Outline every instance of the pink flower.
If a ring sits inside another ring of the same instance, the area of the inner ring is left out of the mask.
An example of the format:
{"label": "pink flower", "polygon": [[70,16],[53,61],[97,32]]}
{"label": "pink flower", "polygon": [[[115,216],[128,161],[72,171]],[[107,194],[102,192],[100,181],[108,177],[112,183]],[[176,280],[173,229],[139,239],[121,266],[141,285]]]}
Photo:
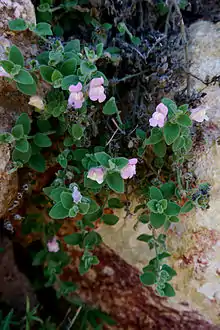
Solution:
{"label": "pink flower", "polygon": [[204,121],[205,120],[209,120],[208,116],[206,114],[206,107],[202,106],[199,107],[191,110],[191,114],[190,117],[191,119],[196,121],[200,123]]}
{"label": "pink flower", "polygon": [[55,252],[55,253],[59,251],[59,245],[57,241],[56,237],[52,237],[54,238],[50,241],[48,241],[47,245],[49,253],[50,252]]}
{"label": "pink flower", "polygon": [[83,94],[81,90],[82,90],[82,85],[80,82],[76,85],[71,85],[69,88],[70,93],[69,97],[68,102],[69,105],[74,107],[75,109],[79,109],[81,108],[83,103],[85,99],[84,100]]}
{"label": "pink flower", "polygon": [[91,80],[89,90],[89,98],[93,101],[99,101],[97,102],[101,103],[106,100],[106,96],[104,92],[104,87],[102,85],[104,84],[104,80],[102,76],[101,78],[95,78]]}
{"label": "pink flower", "polygon": [[80,192],[81,191],[79,191],[77,186],[76,185],[73,189],[72,197],[74,202],[77,204],[81,202],[82,196]]}
{"label": "pink flower", "polygon": [[138,161],[136,158],[134,158],[129,160],[127,165],[123,168],[122,167],[121,173],[121,177],[124,179],[132,178],[136,173],[136,165]]}
{"label": "pink flower", "polygon": [[161,103],[156,107],[156,111],[153,114],[149,121],[150,125],[150,126],[154,127],[159,126],[160,128],[163,127],[166,121],[166,117],[168,113],[168,108],[162,103]]}
{"label": "pink flower", "polygon": [[105,170],[101,167],[95,167],[97,168],[92,168],[88,171],[87,178],[91,179],[91,180],[95,181],[100,184],[102,184],[104,180]]}

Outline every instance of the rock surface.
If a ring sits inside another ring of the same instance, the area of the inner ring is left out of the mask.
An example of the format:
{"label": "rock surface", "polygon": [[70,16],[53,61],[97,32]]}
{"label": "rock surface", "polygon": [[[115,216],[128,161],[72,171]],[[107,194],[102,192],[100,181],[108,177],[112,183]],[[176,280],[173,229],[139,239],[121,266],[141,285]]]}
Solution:
{"label": "rock surface", "polygon": [[[26,31],[23,33],[18,32],[16,33],[9,31],[8,24],[9,19],[22,18],[29,22],[34,23],[36,22],[34,7],[30,0],[20,0],[16,1],[6,0],[0,0],[0,13],[1,17],[0,28],[0,59],[5,59],[7,49],[13,44],[19,47],[26,60],[37,53],[37,49],[36,40],[30,32]],[[29,112],[28,97],[25,96],[18,92],[14,85],[9,83],[5,78],[0,77],[0,133],[10,131],[16,119],[21,112]],[[0,145],[0,157],[1,161],[0,168],[0,219],[6,214],[10,202],[15,198],[17,191],[17,177],[16,173],[9,175],[7,172],[8,168],[7,168],[10,157],[10,150],[8,145]]]}
{"label": "rock surface", "polygon": [[[170,299],[170,305],[179,309],[181,303],[189,308],[198,310],[207,320],[211,320],[215,324],[220,324],[219,308],[220,304],[220,208],[220,147],[216,141],[217,137],[220,136],[220,90],[218,84],[207,86],[197,79],[191,78],[191,87],[197,92],[203,89],[206,96],[202,99],[202,103],[207,109],[207,114],[210,119],[209,123],[203,124],[206,145],[199,147],[195,150],[196,155],[191,165],[197,177],[199,182],[209,182],[212,186],[210,201],[210,208],[206,210],[197,209],[186,216],[182,216],[181,221],[168,232],[168,245],[173,257],[167,260],[174,267],[178,274],[173,280],[177,297]],[[136,241],[139,235],[147,232],[146,225],[140,224],[134,229],[137,222],[137,216],[133,211],[138,202],[135,198],[131,198],[131,214],[127,216],[125,210],[120,210],[117,214],[121,219],[114,227],[102,226],[99,230],[105,243],[113,249],[129,263],[141,270],[154,255],[148,248],[147,244]],[[205,21],[201,21],[192,25],[189,29],[189,51],[191,59],[190,72],[204,81],[208,75],[211,78],[220,74],[220,49],[219,45],[220,31],[220,23],[215,24]]]}

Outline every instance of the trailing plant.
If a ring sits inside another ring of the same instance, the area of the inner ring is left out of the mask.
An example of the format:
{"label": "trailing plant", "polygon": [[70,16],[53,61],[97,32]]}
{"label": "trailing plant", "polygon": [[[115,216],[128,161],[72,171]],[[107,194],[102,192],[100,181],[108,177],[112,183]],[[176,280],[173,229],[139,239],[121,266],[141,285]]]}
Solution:
{"label": "trailing plant", "polygon": [[[45,286],[50,286],[57,282],[59,289],[56,294],[67,297],[77,289],[74,283],[64,282],[58,279],[64,268],[71,261],[64,248],[65,245],[78,246],[82,252],[78,271],[82,275],[100,262],[92,250],[102,242],[101,236],[95,230],[97,224],[115,225],[120,219],[115,214],[115,209],[125,207],[120,194],[124,194],[128,185],[127,180],[137,176],[140,199],[144,202],[138,206],[136,211],[142,210],[139,220],[146,225],[146,233],[139,236],[138,240],[146,242],[150,249],[155,249],[155,256],[143,270],[139,280],[145,285],[154,285],[158,295],[172,297],[175,292],[170,282],[176,274],[175,270],[165,263],[164,259],[170,256],[166,246],[166,232],[172,224],[179,221],[178,215],[189,212],[196,206],[207,207],[209,186],[193,188],[190,180],[181,172],[193,145],[191,130],[193,121],[201,122],[208,119],[203,108],[189,109],[188,105],[177,106],[171,99],[163,98],[150,119],[148,132],[136,129],[136,143],[131,151],[125,150],[126,157],[111,150],[107,151],[108,142],[105,137],[98,135],[110,117],[118,131],[122,133],[126,126],[123,122],[117,100],[112,94],[111,86],[107,78],[100,68],[102,63],[110,60],[114,63],[114,56],[105,56],[111,52],[99,39],[95,45],[83,44],[77,39],[66,42],[45,38],[52,35],[51,26],[47,23],[39,23],[35,26],[26,24],[22,19],[9,22],[10,28],[15,31],[31,30],[44,40],[46,50],[27,64],[20,50],[14,44],[8,51],[8,59],[0,62],[5,71],[4,76],[15,82],[19,91],[31,97],[29,104],[35,108],[31,118],[25,113],[20,115],[10,133],[0,134],[0,141],[13,145],[12,158],[14,169],[25,165],[39,172],[43,172],[52,164],[60,165],[56,177],[49,187],[44,187],[44,202],[51,220],[48,224],[42,217],[28,215],[23,222],[23,233],[40,232],[45,247],[35,255],[33,265],[43,264],[47,281]],[[64,236],[63,242],[59,241],[59,230],[67,218],[78,219],[72,233]],[[153,178],[147,179],[143,173],[141,164],[147,164],[152,158]],[[127,34],[132,42],[136,44],[140,41],[132,35],[125,24],[119,24],[118,29],[122,35]],[[37,88],[43,80],[49,88],[44,99],[37,94]],[[40,5],[40,10],[51,11],[50,3],[45,3],[44,7]]]}

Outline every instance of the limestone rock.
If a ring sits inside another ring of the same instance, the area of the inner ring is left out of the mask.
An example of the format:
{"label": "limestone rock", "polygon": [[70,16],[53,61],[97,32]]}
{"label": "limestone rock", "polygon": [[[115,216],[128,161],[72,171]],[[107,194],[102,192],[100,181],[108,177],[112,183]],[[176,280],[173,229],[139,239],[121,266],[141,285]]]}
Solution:
{"label": "limestone rock", "polygon": [[34,7],[31,1],[32,0],[1,0],[0,3],[0,14],[1,18],[0,25],[0,31],[3,30],[8,30],[8,21],[12,19],[21,18],[31,23],[36,23],[35,12]]}

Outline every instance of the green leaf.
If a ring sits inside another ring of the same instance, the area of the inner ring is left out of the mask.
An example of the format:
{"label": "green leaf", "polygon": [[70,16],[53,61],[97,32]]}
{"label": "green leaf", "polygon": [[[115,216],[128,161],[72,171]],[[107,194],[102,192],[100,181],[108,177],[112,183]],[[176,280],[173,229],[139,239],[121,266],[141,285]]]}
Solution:
{"label": "green leaf", "polygon": [[22,84],[17,82],[16,85],[19,91],[26,95],[31,95],[29,96],[36,95],[37,87],[35,82],[34,80],[33,84],[28,85],[26,84]]}
{"label": "green leaf", "polygon": [[157,128],[152,128],[151,131],[151,136],[147,139],[144,140],[144,148],[147,145],[157,144],[159,142],[163,140],[163,135],[161,129]]}
{"label": "green leaf", "polygon": [[187,201],[181,208],[180,213],[183,213],[181,214],[189,212],[194,208],[194,204],[190,201]]}
{"label": "green leaf", "polygon": [[24,139],[21,139],[17,141],[16,142],[15,148],[19,151],[23,153],[26,153],[29,149],[29,143],[26,138],[22,138]]}
{"label": "green leaf", "polygon": [[183,137],[181,136],[179,136],[174,142],[172,145],[172,150],[175,152],[182,148],[183,146],[184,148],[185,142],[185,141]]}
{"label": "green leaf", "polygon": [[103,113],[106,115],[110,115],[117,114],[119,112],[115,101],[115,97],[111,97],[105,104],[103,108]]}
{"label": "green leaf", "polygon": [[138,218],[138,220],[144,224],[148,223],[149,221],[149,215],[147,214],[141,214]]}
{"label": "green leaf", "polygon": [[14,44],[10,49],[9,54],[9,61],[13,62],[14,64],[19,65],[22,67],[24,66],[24,59],[22,54],[18,47],[17,48]]}
{"label": "green leaf", "polygon": [[23,138],[24,134],[24,130],[23,125],[19,124],[17,125],[15,125],[12,129],[12,134],[16,139],[17,140]]}
{"label": "green leaf", "polygon": [[169,218],[169,221],[175,223],[179,222],[179,218],[175,216],[173,216]]}
{"label": "green leaf", "polygon": [[137,240],[142,241],[147,243],[152,240],[153,236],[154,235],[142,234],[138,236],[137,239]]}
{"label": "green leaf", "polygon": [[173,202],[168,202],[166,210],[164,212],[166,215],[171,216],[177,216],[180,212],[181,207],[175,203]]}
{"label": "green leaf", "polygon": [[193,142],[192,144],[192,139],[188,137],[184,137],[185,143],[184,147],[185,151],[185,152],[189,152],[192,148]]}
{"label": "green leaf", "polygon": [[78,245],[83,241],[83,237],[81,233],[74,233],[66,236],[64,236],[64,240],[66,244],[73,245]]}
{"label": "green leaf", "polygon": [[114,225],[119,221],[119,217],[113,214],[104,214],[101,218],[105,224],[110,225]]}
{"label": "green leaf", "polygon": [[167,145],[171,145],[178,137],[180,132],[180,129],[178,125],[167,122],[164,127],[164,135],[165,141]]}
{"label": "green leaf", "polygon": [[38,266],[44,263],[46,259],[47,253],[47,251],[46,250],[42,250],[38,252],[37,252],[33,259],[32,265],[34,266]]}
{"label": "green leaf", "polygon": [[89,209],[87,213],[88,214],[92,214],[96,212],[100,209],[99,205],[92,199],[91,198],[90,205]]}
{"label": "green leaf", "polygon": [[165,199],[170,199],[175,193],[176,186],[175,185],[173,182],[168,182],[160,186],[160,190],[161,190]]}
{"label": "green leaf", "polygon": [[169,274],[170,278],[169,277],[168,281],[172,279],[172,277],[176,276],[177,274],[175,270],[166,264],[163,264],[162,266],[162,270],[164,270]]}
{"label": "green leaf", "polygon": [[69,217],[73,217],[72,218],[76,216],[79,210],[77,206],[75,204],[69,211]]}
{"label": "green leaf", "polygon": [[102,242],[102,238],[101,237],[97,232],[93,231],[90,232],[84,237],[83,244],[85,248],[92,249],[96,246],[97,246]]}
{"label": "green leaf", "polygon": [[70,40],[72,41],[68,42],[64,48],[65,53],[66,52],[73,51],[76,53],[80,53],[80,40],[76,39],[74,40]]}
{"label": "green leaf", "polygon": [[29,148],[27,152],[23,153],[15,149],[14,150],[12,154],[12,157],[13,161],[21,161],[23,163],[27,163],[29,160],[30,159],[32,150],[31,149],[30,145],[29,143]]}
{"label": "green leaf", "polygon": [[61,73],[65,76],[69,76],[69,75],[74,73],[76,69],[77,65],[77,63],[76,59],[72,58],[73,59],[70,59],[64,62],[60,69]]}
{"label": "green leaf", "polygon": [[54,69],[52,67],[44,65],[41,65],[40,68],[40,73],[43,79],[47,82],[52,83],[52,75],[54,71]]}
{"label": "green leaf", "polygon": [[62,78],[63,77],[62,73],[58,70],[54,70],[52,74],[51,79],[53,83]]}
{"label": "green leaf", "polygon": [[21,125],[23,126],[23,130],[25,135],[28,135],[31,129],[31,122],[29,117],[27,113],[22,113],[19,117],[16,122],[16,125]]}
{"label": "green leaf", "polygon": [[13,78],[15,81],[24,85],[32,85],[34,82],[33,78],[30,73],[23,69],[21,69],[18,74],[13,77]]}
{"label": "green leaf", "polygon": [[58,188],[54,188],[50,193],[49,196],[53,201],[57,202],[61,201],[61,193],[67,189],[63,187],[56,187]]}
{"label": "green leaf", "polygon": [[[61,204],[61,200],[60,202],[56,203],[52,208],[49,213],[49,216],[54,219],[63,219],[67,217],[68,217],[69,213],[69,210],[63,207],[62,202]],[[65,241],[65,238],[64,239]]]}
{"label": "green leaf", "polygon": [[46,134],[40,133],[36,133],[36,134],[33,139],[35,144],[40,147],[49,147],[53,144],[52,143],[50,139]]}
{"label": "green leaf", "polygon": [[157,214],[152,212],[150,215],[150,222],[153,227],[157,229],[164,225],[166,218],[167,217],[163,214]]}
{"label": "green leaf", "polygon": [[81,61],[80,66],[81,73],[84,75],[88,75],[97,71],[97,67],[93,64],[89,62],[83,61]]}
{"label": "green leaf", "polygon": [[106,182],[110,189],[111,189],[117,193],[124,193],[124,181],[119,173],[114,173],[110,174],[107,174],[106,181]]}
{"label": "green leaf", "polygon": [[111,208],[123,208],[124,206],[124,204],[119,200],[121,199],[116,198],[112,198],[108,200],[108,206]]}
{"label": "green leaf", "polygon": [[103,152],[98,152],[94,154],[94,155],[96,159],[99,163],[101,165],[105,167],[109,167],[109,161],[111,158],[107,153]]}
{"label": "green leaf", "polygon": [[165,283],[165,289],[164,287],[163,291],[165,295],[165,296],[170,297],[174,297],[175,295],[175,291],[173,287],[169,283]]}
{"label": "green leaf", "polygon": [[150,210],[151,211],[157,213],[158,213],[157,208],[157,200],[153,199],[155,200],[150,200],[147,204],[147,205]]}
{"label": "green leaf", "polygon": [[116,157],[118,158],[111,159],[111,162],[116,165],[119,170],[123,169],[128,163],[128,159],[127,159],[123,157]]}
{"label": "green leaf", "polygon": [[72,135],[74,139],[79,140],[82,138],[83,134],[83,127],[78,124],[73,124],[71,130]]}
{"label": "green leaf", "polygon": [[84,214],[82,215],[87,214],[88,211],[90,207],[90,203],[84,203],[82,202],[78,204],[79,209],[79,213]]}
{"label": "green leaf", "polygon": [[189,116],[185,114],[181,114],[183,115],[178,116],[177,120],[176,120],[179,125],[186,127],[191,127],[192,125],[192,121],[189,117]]}
{"label": "green leaf", "polygon": [[98,45],[97,43],[96,49],[96,53],[98,57],[101,57],[103,53],[103,49],[104,47],[103,43],[99,43]]}
{"label": "green leaf", "polygon": [[153,272],[148,271],[144,272],[144,273],[140,275],[140,280],[143,284],[148,286],[151,285],[155,284],[156,282],[156,274]]}
{"label": "green leaf", "polygon": [[163,252],[159,254],[157,255],[159,256],[157,256],[159,260],[163,260],[162,259],[172,256],[167,252]]}
{"label": "green leaf", "polygon": [[39,119],[37,121],[37,125],[40,131],[40,132],[44,133],[49,132],[52,128],[50,123],[49,120]]}
{"label": "green leaf", "polygon": [[60,196],[63,207],[69,210],[70,209],[72,208],[73,204],[73,198],[71,193],[69,192],[65,192],[65,191],[61,193],[61,196]]}
{"label": "green leaf", "polygon": [[67,76],[62,79],[62,83],[61,86],[63,90],[68,90],[70,85],[76,85],[79,81],[79,80],[78,76],[74,75],[70,75],[68,76]]}
{"label": "green leaf", "polygon": [[27,24],[24,20],[19,18],[19,19],[10,20],[8,23],[10,30],[15,31],[24,31],[28,28]]}
{"label": "green leaf", "polygon": [[41,173],[45,172],[46,168],[46,163],[44,157],[40,154],[35,154],[37,155],[32,155],[29,161],[29,166],[33,169],[38,172],[42,172]]}
{"label": "green leaf", "polygon": [[161,189],[159,189],[156,187],[152,186],[151,188],[150,186],[150,198],[158,201],[163,199],[163,195],[160,190]]}
{"label": "green leaf", "polygon": [[136,129],[136,134],[137,138],[142,139],[140,140],[144,140],[146,136],[146,132],[141,129]]}
{"label": "green leaf", "polygon": [[158,143],[154,144],[153,149],[154,153],[159,157],[161,158],[165,156],[167,148],[165,143],[163,140]]}
{"label": "green leaf", "polygon": [[52,36],[53,34],[52,30],[51,29],[51,25],[47,23],[43,22],[42,23],[38,23],[34,29],[34,31],[37,35],[42,36]]}
{"label": "green leaf", "polygon": [[10,74],[12,71],[14,67],[14,63],[10,61],[6,60],[2,60],[1,59],[0,64],[6,72]]}
{"label": "green leaf", "polygon": [[179,110],[183,111],[184,113],[188,111],[189,105],[188,104],[184,104],[184,105],[179,106]]}
{"label": "green leaf", "polygon": [[169,119],[173,118],[177,111],[177,106],[174,101],[171,101],[173,100],[167,98],[163,98],[161,101],[162,103],[168,107],[168,117]]}

